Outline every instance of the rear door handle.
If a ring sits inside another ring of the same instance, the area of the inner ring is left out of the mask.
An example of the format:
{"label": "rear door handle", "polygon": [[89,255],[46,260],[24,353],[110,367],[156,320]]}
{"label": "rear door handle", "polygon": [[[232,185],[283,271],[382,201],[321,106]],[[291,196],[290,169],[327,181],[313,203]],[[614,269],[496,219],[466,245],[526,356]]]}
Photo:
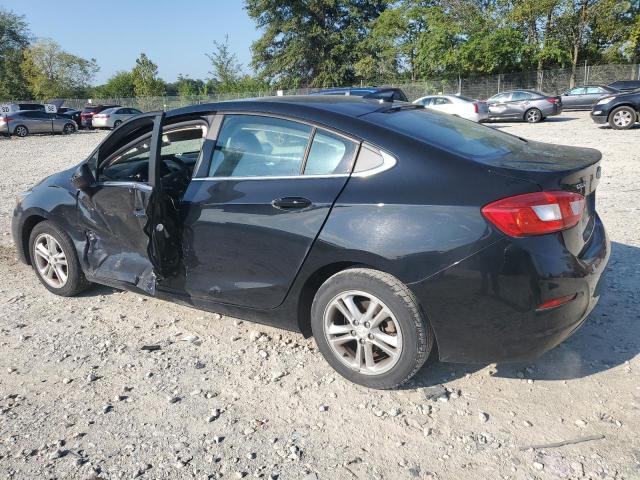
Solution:
{"label": "rear door handle", "polygon": [[284,197],[282,198],[275,199],[271,202],[273,206],[279,209],[285,210],[300,209],[306,208],[312,205],[311,200],[303,197]]}

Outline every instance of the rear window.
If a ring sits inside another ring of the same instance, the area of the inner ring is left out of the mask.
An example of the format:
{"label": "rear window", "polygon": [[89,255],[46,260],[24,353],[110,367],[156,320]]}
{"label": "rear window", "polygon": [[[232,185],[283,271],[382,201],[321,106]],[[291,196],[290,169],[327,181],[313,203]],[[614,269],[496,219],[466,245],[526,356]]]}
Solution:
{"label": "rear window", "polygon": [[85,107],[82,111],[82,113],[94,113],[99,110],[99,107]]}
{"label": "rear window", "polygon": [[365,119],[398,132],[418,139],[435,146],[467,157],[478,158],[501,156],[521,148],[524,140],[489,127],[454,116],[429,110],[417,109],[419,110],[403,110],[390,113],[383,113],[379,112],[367,115]]}

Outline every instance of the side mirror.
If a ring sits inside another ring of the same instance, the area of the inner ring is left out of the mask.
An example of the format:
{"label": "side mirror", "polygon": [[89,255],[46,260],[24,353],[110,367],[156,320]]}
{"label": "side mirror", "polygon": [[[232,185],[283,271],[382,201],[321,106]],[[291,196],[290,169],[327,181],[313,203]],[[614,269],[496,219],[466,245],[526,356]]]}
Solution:
{"label": "side mirror", "polygon": [[85,190],[89,188],[95,184],[95,179],[91,170],[87,164],[83,162],[78,168],[73,175],[71,179],[72,184],[79,190]]}

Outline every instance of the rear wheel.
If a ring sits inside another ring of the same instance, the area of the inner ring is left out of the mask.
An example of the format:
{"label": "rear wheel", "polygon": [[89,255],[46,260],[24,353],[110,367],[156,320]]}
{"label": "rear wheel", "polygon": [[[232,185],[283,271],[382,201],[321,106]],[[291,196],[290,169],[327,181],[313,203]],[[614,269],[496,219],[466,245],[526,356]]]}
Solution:
{"label": "rear wheel", "polygon": [[15,135],[22,138],[27,136],[29,133],[29,131],[27,127],[23,125],[18,125],[14,130]]}
{"label": "rear wheel", "polygon": [[122,121],[118,120],[117,119],[114,123],[114,127],[113,128],[115,129],[119,127],[122,123]]}
{"label": "rear wheel", "polygon": [[63,130],[63,134],[68,135],[74,133],[76,130],[75,126],[73,125],[74,124],[68,123],[64,125]]}
{"label": "rear wheel", "polygon": [[529,123],[536,123],[540,122],[543,118],[542,114],[540,110],[536,108],[531,108],[525,112],[524,119]]}
{"label": "rear wheel", "polygon": [[87,289],[90,285],[81,269],[73,243],[67,233],[54,223],[49,221],[43,221],[35,226],[30,235],[29,243],[31,263],[41,283],[51,292],[61,296],[73,296]]}
{"label": "rear wheel", "polygon": [[387,389],[396,387],[410,379],[425,362],[433,346],[434,337],[413,293],[396,278],[386,273],[370,269],[356,268],[340,272],[329,278],[319,289],[312,304],[311,323],[313,334],[319,349],[330,365],[339,373],[350,381],[372,388]]}
{"label": "rear wheel", "polygon": [[625,106],[614,109],[611,113],[608,121],[611,128],[619,130],[629,129],[635,124],[637,117],[635,110],[630,107]]}

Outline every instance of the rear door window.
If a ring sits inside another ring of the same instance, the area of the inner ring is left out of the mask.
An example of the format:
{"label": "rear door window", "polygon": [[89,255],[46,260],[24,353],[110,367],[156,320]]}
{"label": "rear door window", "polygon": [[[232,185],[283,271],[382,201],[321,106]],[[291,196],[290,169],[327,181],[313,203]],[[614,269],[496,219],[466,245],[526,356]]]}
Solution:
{"label": "rear door window", "polygon": [[356,144],[349,140],[329,132],[317,130],[313,138],[313,141],[306,162],[304,172],[305,175],[321,175],[346,174],[350,172],[356,149]]}
{"label": "rear door window", "polygon": [[224,119],[215,147],[209,171],[209,177],[275,177],[300,175],[312,130],[310,126],[283,119],[263,116],[247,115],[227,115]]}
{"label": "rear door window", "polygon": [[518,92],[512,92],[510,101],[523,101],[531,99],[533,95],[527,92],[516,91]]}
{"label": "rear door window", "polygon": [[599,87],[587,87],[586,90],[586,94],[600,94],[605,93],[605,90],[603,88]]}

